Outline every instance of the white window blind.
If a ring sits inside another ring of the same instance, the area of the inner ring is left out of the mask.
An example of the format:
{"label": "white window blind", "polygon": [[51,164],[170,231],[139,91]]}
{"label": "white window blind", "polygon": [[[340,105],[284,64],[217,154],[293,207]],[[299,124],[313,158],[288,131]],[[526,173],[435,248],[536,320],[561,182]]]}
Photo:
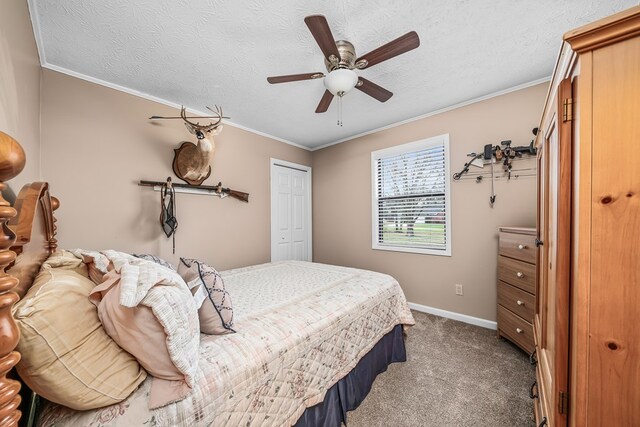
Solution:
{"label": "white window blind", "polygon": [[373,201],[373,249],[380,249],[446,255],[451,254],[450,229],[448,135],[431,138],[378,151],[372,153]]}

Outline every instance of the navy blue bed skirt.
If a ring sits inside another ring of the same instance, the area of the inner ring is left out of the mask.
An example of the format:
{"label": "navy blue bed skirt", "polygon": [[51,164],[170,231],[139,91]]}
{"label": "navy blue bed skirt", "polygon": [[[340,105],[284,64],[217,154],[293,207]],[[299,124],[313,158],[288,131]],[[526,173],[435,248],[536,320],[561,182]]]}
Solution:
{"label": "navy blue bed skirt", "polygon": [[[381,338],[375,345],[357,364],[346,376],[341,379],[328,390],[323,401],[315,406],[307,408],[295,425],[297,427],[340,427],[342,422],[346,424],[347,412],[356,409],[368,394],[377,375],[385,371],[390,363],[406,361],[406,355],[402,325],[396,325],[392,330]],[[33,406],[35,402],[31,402],[31,411],[28,407],[21,420],[20,426],[30,425],[29,421],[33,422],[34,413],[38,405]]]}
{"label": "navy blue bed skirt", "polygon": [[402,325],[396,325],[393,329],[379,340],[375,345],[357,364],[350,372],[327,391],[323,402],[307,409],[296,423],[294,427],[339,427],[342,423],[347,424],[347,411],[355,410],[368,394],[377,375],[385,371],[390,363],[406,361],[406,352],[404,342]]}

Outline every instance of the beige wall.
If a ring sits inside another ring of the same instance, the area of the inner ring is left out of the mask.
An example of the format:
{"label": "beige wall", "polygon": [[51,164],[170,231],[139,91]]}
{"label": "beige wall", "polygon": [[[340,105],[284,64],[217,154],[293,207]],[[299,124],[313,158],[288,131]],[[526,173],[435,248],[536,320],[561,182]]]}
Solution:
{"label": "beige wall", "polygon": [[225,186],[250,193],[250,202],[246,204],[231,198],[221,199],[212,196],[177,194],[177,214],[178,222],[176,257],[171,255],[171,241],[163,235],[158,221],[160,210],[159,193],[136,184],[140,179],[161,180],[173,175],[171,168],[174,148],[183,140],[195,140],[180,121],[150,122],[147,118],[152,115],[176,115],[176,109],[49,70],[44,70],[42,98],[42,174],[51,184],[52,193],[62,201],[58,216],[59,240],[62,247],[111,248],[132,252],[150,252],[176,262],[178,256],[195,257],[222,269],[270,261],[270,157],[311,166],[311,152],[227,125],[216,139],[216,155],[211,176],[205,183],[223,182]]}
{"label": "beige wall", "polygon": [[27,162],[24,171],[8,183],[17,194],[22,184],[39,179],[40,175],[40,85],[41,71],[38,54],[26,0],[1,0],[0,5],[0,130],[12,136],[23,146],[27,156]]}
{"label": "beige wall", "polygon": [[[497,228],[502,225],[535,226],[536,187],[535,178],[496,182],[497,199],[493,209],[489,207],[490,182],[477,184],[473,181],[453,181],[451,185],[452,239],[452,256],[448,257],[375,250],[371,249],[371,151],[447,133],[450,137],[450,163],[452,173],[460,169],[467,160],[466,153],[481,150],[484,145],[510,139],[517,145],[527,145],[533,137],[531,130],[539,122],[548,84],[541,84],[372,134],[314,152],[313,161],[313,239],[314,261],[369,269],[388,273],[397,278],[410,302],[495,321],[496,299]],[[455,283],[464,284],[464,296],[455,296]],[[535,167],[535,161],[527,160],[528,166]]]}
{"label": "beige wall", "polygon": [[[52,191],[63,202],[59,214],[60,243],[63,247],[112,248],[133,252],[151,252],[176,262],[178,255],[199,258],[221,269],[270,261],[270,234],[269,157],[313,166],[313,239],[314,261],[369,269],[390,273],[398,279],[411,302],[491,320],[495,320],[497,227],[501,225],[535,225],[535,178],[497,182],[497,202],[493,210],[488,206],[489,182],[452,182],[452,257],[445,257],[371,250],[371,151],[446,133],[450,134],[452,172],[462,167],[468,152],[480,150],[485,144],[511,139],[518,145],[527,144],[532,138],[530,131],[538,121],[546,92],[546,83],[362,137],[311,153],[228,125],[216,139],[217,151],[209,184],[221,180],[225,185],[251,194],[249,204],[201,195],[177,194],[178,225],[176,257],[171,254],[171,241],[165,238],[158,223],[160,194],[137,184],[140,179],[161,180],[171,175],[172,152],[180,140],[193,140],[180,121],[151,123],[148,116],[174,114],[175,110],[166,106],[45,69],[42,84],[42,176],[51,183]],[[464,297],[455,296],[455,283],[464,284]]]}

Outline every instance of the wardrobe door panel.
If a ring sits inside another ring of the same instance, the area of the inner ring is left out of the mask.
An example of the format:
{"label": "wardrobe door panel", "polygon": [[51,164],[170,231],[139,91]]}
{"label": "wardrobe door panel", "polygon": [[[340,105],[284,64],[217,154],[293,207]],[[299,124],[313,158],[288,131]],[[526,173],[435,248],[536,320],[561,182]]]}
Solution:
{"label": "wardrobe door panel", "polygon": [[593,51],[593,134],[592,179],[591,275],[588,410],[589,425],[640,425],[640,343],[638,327],[640,316],[640,193],[640,168],[637,163],[640,134],[640,37]]}
{"label": "wardrobe door panel", "polygon": [[538,215],[540,239],[544,242],[539,251],[539,260],[538,301],[536,315],[537,350],[540,367],[540,387],[546,398],[543,410],[546,414],[549,426],[565,426],[567,409],[563,396],[567,396],[568,374],[568,348],[571,218],[571,199],[572,183],[571,172],[572,128],[571,117],[564,106],[571,103],[571,79],[565,79],[559,84],[555,99],[555,110],[545,132],[539,164],[539,211]]}

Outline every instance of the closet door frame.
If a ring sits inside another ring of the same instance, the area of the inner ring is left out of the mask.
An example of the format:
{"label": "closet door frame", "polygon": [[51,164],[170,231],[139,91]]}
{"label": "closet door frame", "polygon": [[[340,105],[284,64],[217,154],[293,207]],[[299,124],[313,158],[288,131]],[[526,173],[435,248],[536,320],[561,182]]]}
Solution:
{"label": "closet door frame", "polygon": [[301,171],[306,173],[306,184],[307,191],[306,210],[307,234],[306,238],[307,244],[307,261],[313,261],[312,246],[313,248],[312,239],[313,232],[312,215],[312,167],[287,161],[274,158],[270,158],[270,217],[270,237],[271,261],[274,262],[275,247],[277,243],[277,208],[274,190],[274,167],[283,167]]}

